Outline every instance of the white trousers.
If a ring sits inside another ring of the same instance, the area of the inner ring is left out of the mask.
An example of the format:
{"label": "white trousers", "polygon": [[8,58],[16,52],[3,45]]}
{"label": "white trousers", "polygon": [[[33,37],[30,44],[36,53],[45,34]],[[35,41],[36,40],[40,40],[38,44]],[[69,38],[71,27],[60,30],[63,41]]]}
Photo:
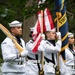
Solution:
{"label": "white trousers", "polygon": [[47,74],[43,74],[46,75],[56,75],[52,73],[45,73]]}
{"label": "white trousers", "polygon": [[35,60],[31,61],[27,61],[26,68],[25,66],[25,71],[26,75],[39,75],[38,67],[36,62],[35,61]]}
{"label": "white trousers", "polygon": [[70,67],[66,67],[66,70],[64,75],[75,75],[75,69],[74,69]]}
{"label": "white trousers", "polygon": [[55,69],[53,67],[54,64],[50,62],[49,63],[45,62],[44,69],[44,74],[47,75],[55,75]]}

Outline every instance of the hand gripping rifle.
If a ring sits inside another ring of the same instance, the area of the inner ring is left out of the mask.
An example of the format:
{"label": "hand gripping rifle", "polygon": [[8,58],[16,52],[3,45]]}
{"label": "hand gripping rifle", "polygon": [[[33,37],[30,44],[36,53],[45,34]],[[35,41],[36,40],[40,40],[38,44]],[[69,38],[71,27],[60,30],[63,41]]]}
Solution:
{"label": "hand gripping rifle", "polygon": [[7,28],[6,28],[1,24],[0,23],[0,28],[6,35],[7,36],[14,42],[15,46],[21,54],[22,50],[23,52],[23,48],[19,45],[14,37]]}

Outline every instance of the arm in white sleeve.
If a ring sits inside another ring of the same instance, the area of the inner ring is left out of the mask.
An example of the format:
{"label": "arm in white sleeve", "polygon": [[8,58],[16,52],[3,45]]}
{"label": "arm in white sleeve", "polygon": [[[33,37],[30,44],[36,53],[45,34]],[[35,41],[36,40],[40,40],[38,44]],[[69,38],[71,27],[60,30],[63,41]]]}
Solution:
{"label": "arm in white sleeve", "polygon": [[54,46],[49,44],[45,44],[46,47],[45,48],[46,52],[50,52],[55,53],[60,51],[61,49],[61,44],[62,46],[61,40],[59,40],[56,42],[56,46]]}
{"label": "arm in white sleeve", "polygon": [[33,45],[33,41],[31,39],[26,45],[27,50],[30,51],[32,50]]}
{"label": "arm in white sleeve", "polygon": [[1,45],[2,53],[4,61],[12,61],[16,59],[17,59],[17,54],[14,54],[11,50],[10,44],[9,46],[6,42],[5,45],[3,42]]}
{"label": "arm in white sleeve", "polygon": [[47,41],[43,40],[39,43],[41,44],[38,46],[38,51],[44,51],[46,46],[45,47],[46,42]]}

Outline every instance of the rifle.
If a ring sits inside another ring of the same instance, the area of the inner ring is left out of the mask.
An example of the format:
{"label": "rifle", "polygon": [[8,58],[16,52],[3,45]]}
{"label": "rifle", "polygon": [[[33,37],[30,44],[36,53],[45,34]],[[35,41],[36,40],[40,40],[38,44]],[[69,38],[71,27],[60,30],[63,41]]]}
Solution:
{"label": "rifle", "polygon": [[7,28],[6,28],[1,24],[0,23],[0,28],[6,35],[7,36],[14,42],[15,46],[18,50],[20,52],[24,51],[23,50],[23,48],[19,45],[14,37]]}

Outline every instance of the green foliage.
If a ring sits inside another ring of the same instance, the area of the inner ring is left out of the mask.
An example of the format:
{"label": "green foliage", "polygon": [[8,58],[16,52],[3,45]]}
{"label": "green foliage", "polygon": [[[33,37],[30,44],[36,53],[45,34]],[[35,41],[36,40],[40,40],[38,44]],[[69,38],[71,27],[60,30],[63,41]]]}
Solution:
{"label": "green foliage", "polygon": [[[35,14],[37,14],[37,11],[42,9],[43,11],[46,7],[50,8],[51,13],[54,20],[55,15],[53,14],[55,14],[54,5],[54,0],[45,0],[47,1],[43,4],[39,5],[41,7],[39,8],[38,9],[38,5],[37,1],[39,0],[0,0],[0,23],[1,23],[6,27],[9,29],[8,22],[9,24],[12,20],[16,20],[23,21],[23,18],[28,18],[34,15]],[[75,7],[74,9],[75,5],[75,1],[73,0],[66,0],[66,5],[67,11],[70,13],[67,13],[69,27],[69,31],[74,32],[75,34],[75,26],[74,28],[75,24],[74,21],[75,23]],[[0,39],[0,44],[6,36],[4,35],[2,31],[0,31],[0,36],[1,34]],[[0,51],[0,55],[1,55],[1,49]],[[1,57],[2,59],[2,56],[0,56]]]}
{"label": "green foliage", "polygon": [[66,5],[67,11],[70,13],[67,13],[68,23],[70,33],[71,32],[75,33],[75,11],[74,6],[75,8],[75,4],[74,0],[66,0]]}
{"label": "green foliage", "polygon": [[0,47],[0,63],[4,62],[3,61],[1,49]]}

